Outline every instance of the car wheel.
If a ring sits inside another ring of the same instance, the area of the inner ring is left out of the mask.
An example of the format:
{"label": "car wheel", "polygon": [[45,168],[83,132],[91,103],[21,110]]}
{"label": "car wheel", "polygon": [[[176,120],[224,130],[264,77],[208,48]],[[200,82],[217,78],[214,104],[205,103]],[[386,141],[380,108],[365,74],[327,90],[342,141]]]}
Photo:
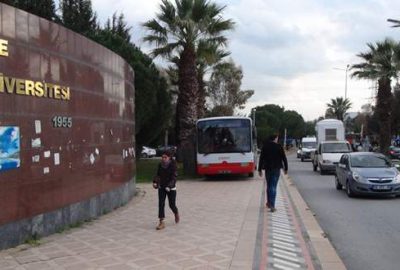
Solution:
{"label": "car wheel", "polygon": [[253,173],[249,173],[248,176],[250,177],[254,177],[254,173],[252,172]]}
{"label": "car wheel", "polygon": [[325,170],[323,170],[321,166],[319,166],[320,170],[320,175],[324,175],[325,174]]}
{"label": "car wheel", "polygon": [[142,153],[141,157],[142,155],[142,158],[147,158],[149,156],[145,153]]}
{"label": "car wheel", "polygon": [[302,156],[301,158],[301,162],[304,162],[304,158]]}
{"label": "car wheel", "polygon": [[341,185],[338,178],[335,174],[335,186],[337,190],[341,190],[343,186],[342,187],[342,183]]}
{"label": "car wheel", "polygon": [[351,198],[355,196],[355,194],[351,187],[349,183],[349,181],[347,181],[346,184],[346,190],[347,196]]}
{"label": "car wheel", "polygon": [[317,171],[317,166],[318,165],[314,164],[314,162],[311,162],[313,163],[313,171]]}

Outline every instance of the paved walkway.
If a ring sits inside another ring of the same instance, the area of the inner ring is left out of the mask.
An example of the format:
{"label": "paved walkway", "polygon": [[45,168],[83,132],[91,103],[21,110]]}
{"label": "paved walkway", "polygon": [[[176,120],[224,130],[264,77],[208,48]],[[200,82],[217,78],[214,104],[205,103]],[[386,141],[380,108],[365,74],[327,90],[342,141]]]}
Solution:
{"label": "paved walkway", "polygon": [[267,211],[264,202],[264,182],[259,176],[252,179],[245,178],[234,180],[190,180],[178,182],[177,204],[181,217],[181,222],[175,225],[172,211],[166,210],[166,229],[159,231],[154,230],[157,223],[157,194],[150,184],[138,184],[139,194],[127,205],[94,221],[73,229],[42,239],[40,245],[35,247],[24,245],[0,252],[0,269],[33,270],[37,269],[72,270],[100,269],[109,270],[144,269],[314,269],[307,245],[302,235],[302,229],[288,197],[285,185],[280,181],[277,212],[272,214]]}

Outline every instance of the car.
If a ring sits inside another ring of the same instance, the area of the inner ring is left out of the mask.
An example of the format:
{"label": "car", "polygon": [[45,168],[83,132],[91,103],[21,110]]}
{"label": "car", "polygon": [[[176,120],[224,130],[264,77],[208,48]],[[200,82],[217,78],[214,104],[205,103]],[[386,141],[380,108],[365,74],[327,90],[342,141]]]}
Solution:
{"label": "car", "polygon": [[303,139],[302,137],[300,152],[300,157],[302,162],[306,159],[311,159],[311,153],[315,152],[317,143],[317,141],[315,137],[304,137]]}
{"label": "car", "polygon": [[156,156],[156,150],[152,148],[145,146],[143,146],[142,149],[141,153],[141,157],[144,158],[152,157]]}
{"label": "car", "polygon": [[396,167],[400,172],[400,160],[398,159],[392,159],[391,161],[395,168]]}
{"label": "car", "polygon": [[158,146],[156,150],[156,155],[159,156],[160,156],[167,151],[173,152],[171,153],[174,155],[175,155],[177,150],[177,147],[172,145],[168,145],[164,146]]}
{"label": "car", "polygon": [[337,190],[341,190],[344,186],[348,196],[353,197],[357,195],[366,194],[395,195],[400,195],[400,173],[390,160],[384,155],[379,153],[365,152],[355,152],[343,154],[339,162],[336,167],[335,180],[335,185]]}
{"label": "car", "polygon": [[388,156],[392,159],[400,159],[400,147],[391,146],[390,145],[389,150]]}

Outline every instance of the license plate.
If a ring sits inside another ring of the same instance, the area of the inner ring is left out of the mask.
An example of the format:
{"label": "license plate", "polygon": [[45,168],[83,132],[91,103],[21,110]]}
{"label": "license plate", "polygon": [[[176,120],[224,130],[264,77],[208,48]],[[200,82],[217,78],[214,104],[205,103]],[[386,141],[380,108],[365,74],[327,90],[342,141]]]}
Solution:
{"label": "license plate", "polygon": [[219,173],[222,174],[229,174],[232,172],[229,170],[219,170]]}
{"label": "license plate", "polygon": [[391,188],[392,187],[385,185],[381,185],[383,186],[373,186],[373,189],[376,190],[390,190]]}

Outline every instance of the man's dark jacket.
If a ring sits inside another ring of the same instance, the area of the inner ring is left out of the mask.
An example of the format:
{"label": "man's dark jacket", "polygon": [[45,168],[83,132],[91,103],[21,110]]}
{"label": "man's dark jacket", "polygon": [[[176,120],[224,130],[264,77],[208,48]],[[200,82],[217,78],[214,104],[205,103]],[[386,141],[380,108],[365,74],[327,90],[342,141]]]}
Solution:
{"label": "man's dark jacket", "polygon": [[267,141],[263,145],[259,159],[259,162],[258,171],[262,171],[260,170],[264,169],[267,171],[273,169],[279,169],[284,168],[285,171],[289,170],[288,169],[288,165],[286,156],[283,149],[281,145],[276,143],[272,141]]}

